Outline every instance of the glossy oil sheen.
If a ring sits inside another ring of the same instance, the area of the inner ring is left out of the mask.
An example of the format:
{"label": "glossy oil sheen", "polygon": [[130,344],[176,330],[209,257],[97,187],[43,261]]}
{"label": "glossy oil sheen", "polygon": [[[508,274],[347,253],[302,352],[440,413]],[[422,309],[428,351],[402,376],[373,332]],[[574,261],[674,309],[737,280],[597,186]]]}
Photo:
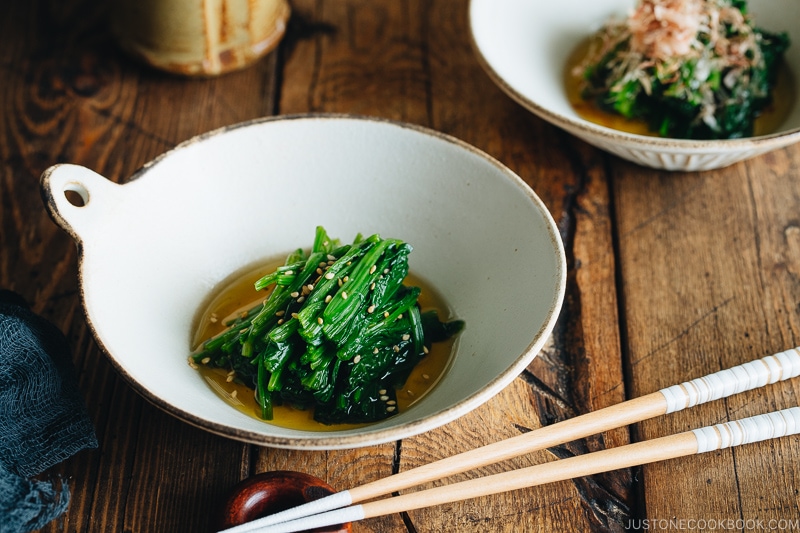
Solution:
{"label": "glossy oil sheen", "polygon": [[[225,330],[224,324],[241,313],[262,303],[270,291],[254,291],[254,281],[275,270],[278,265],[273,263],[249,270],[234,277],[219,288],[196,322],[193,346],[197,350],[201,342]],[[402,412],[424,396],[438,381],[445,371],[451,358],[456,337],[445,342],[433,344],[428,355],[417,364],[402,389],[397,391],[398,411]],[[245,384],[227,381],[227,370],[200,365],[199,370],[213,391],[227,403],[239,410],[260,420],[260,409],[254,398],[254,390]],[[332,431],[365,426],[367,424],[343,424],[327,425],[314,421],[312,410],[301,410],[286,406],[275,406],[273,410],[274,420],[264,422],[288,428],[310,431]],[[410,273],[405,284],[421,287],[419,302],[423,311],[436,309],[443,320],[452,318],[448,309],[441,297],[429,284]]]}
{"label": "glossy oil sheen", "polygon": [[[581,75],[576,72],[586,55],[589,48],[590,39],[581,43],[569,57],[564,73],[566,91],[570,104],[580,117],[590,122],[616,130],[639,135],[658,137],[658,133],[648,129],[646,122],[642,120],[628,119],[617,114],[611,113],[599,108],[592,102],[586,100],[581,97],[580,85]],[[766,135],[780,131],[782,124],[792,108],[796,97],[796,90],[792,73],[786,64],[782,63],[779,68],[776,84],[773,90],[773,103],[754,121],[754,136]]]}
{"label": "glossy oil sheen", "polygon": [[[454,138],[416,126],[379,119],[336,115],[299,115],[264,118],[203,134],[159,156],[120,185],[83,166],[63,164],[52,167],[42,176],[42,193],[52,218],[81,245],[80,273],[81,293],[91,332],[122,376],[142,395],[173,416],[214,433],[257,445],[288,449],[323,450],[361,447],[397,441],[444,425],[480,406],[509,384],[529,365],[551,334],[563,302],[566,283],[566,257],[558,228],[547,206],[518,175],[480,150]],[[411,409],[366,427],[339,431],[301,431],[266,423],[233,409],[214,394],[200,374],[187,363],[197,316],[212,292],[237,271],[274,260],[308,240],[316,225],[324,225],[332,234],[349,237],[365,230],[387,236],[400,236],[415,247],[410,259],[411,271],[434,286],[466,328],[458,335],[452,361],[440,381]],[[70,203],[64,192],[77,190],[87,201],[82,208]],[[298,216],[298,212],[314,213],[314,220]]]}

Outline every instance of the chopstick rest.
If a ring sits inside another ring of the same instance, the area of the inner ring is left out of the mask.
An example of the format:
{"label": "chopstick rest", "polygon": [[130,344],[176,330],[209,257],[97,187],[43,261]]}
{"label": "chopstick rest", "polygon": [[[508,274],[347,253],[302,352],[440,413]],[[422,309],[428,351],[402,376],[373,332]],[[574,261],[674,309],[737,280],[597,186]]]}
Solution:
{"label": "chopstick rest", "polygon": [[697,429],[673,435],[550,462],[439,487],[343,508],[252,530],[259,533],[289,533],[381,516],[529,487],[690,455],[697,454],[800,433],[800,406],[788,409]]}
{"label": "chopstick rest", "polygon": [[514,437],[465,452],[353,488],[228,529],[219,533],[245,533],[266,526],[336,509],[476,468],[547,448],[665,414],[671,413],[800,375],[800,346],[785,351],[714,373],[640,397],[554,424]]}

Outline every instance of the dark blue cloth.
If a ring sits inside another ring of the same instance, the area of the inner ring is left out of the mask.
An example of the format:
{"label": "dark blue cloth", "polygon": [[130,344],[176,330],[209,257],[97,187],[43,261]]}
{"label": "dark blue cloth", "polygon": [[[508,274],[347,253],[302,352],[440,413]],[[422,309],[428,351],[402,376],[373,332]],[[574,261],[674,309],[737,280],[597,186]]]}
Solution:
{"label": "dark blue cloth", "polygon": [[10,291],[0,290],[0,533],[22,533],[39,529],[64,512],[69,502],[69,486],[59,478],[54,483],[33,478],[84,448],[97,448],[96,434],[77,385],[67,340],[59,329],[31,311],[20,296]]}

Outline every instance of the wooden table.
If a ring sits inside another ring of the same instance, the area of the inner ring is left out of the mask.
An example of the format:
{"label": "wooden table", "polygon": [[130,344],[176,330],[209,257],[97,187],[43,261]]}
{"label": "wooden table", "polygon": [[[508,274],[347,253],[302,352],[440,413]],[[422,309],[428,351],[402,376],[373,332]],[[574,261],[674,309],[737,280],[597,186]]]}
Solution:
{"label": "wooden table", "polygon": [[[143,67],[118,52],[106,30],[103,2],[84,0],[8,0],[0,5],[0,286],[18,291],[69,336],[84,394],[100,440],[99,450],[83,451],[52,470],[67,477],[73,496],[68,512],[44,531],[95,532],[206,532],[221,497],[238,481],[259,471],[293,469],[312,473],[343,489],[502,438],[545,425],[800,344],[800,144],[717,171],[678,174],[647,169],[606,154],[547,124],[507,98],[482,71],[470,47],[466,0],[294,0],[290,28],[279,48],[250,69],[213,79],[181,79]],[[398,442],[358,450],[302,452],[263,448],[215,436],[166,415],[142,399],[116,374],[93,340],[84,317],[77,284],[76,244],[48,218],[39,194],[39,174],[52,163],[81,163],[116,181],[124,181],[143,163],[198,133],[256,117],[307,112],[338,112],[378,116],[421,125],[458,137],[505,163],[539,194],[559,224],[569,262],[567,297],[555,331],[545,349],[507,389],[477,410],[437,430]],[[423,532],[676,530],[710,528],[743,531],[800,529],[800,438],[789,438],[356,523],[354,532]],[[791,381],[583,440],[457,477],[461,479],[593,451],[796,405],[800,382]]]}

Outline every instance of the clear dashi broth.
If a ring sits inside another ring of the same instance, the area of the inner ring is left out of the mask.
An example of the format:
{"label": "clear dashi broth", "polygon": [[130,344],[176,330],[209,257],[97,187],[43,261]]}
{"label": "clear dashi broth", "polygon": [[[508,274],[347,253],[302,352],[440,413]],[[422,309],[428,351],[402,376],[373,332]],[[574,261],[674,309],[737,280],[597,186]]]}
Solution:
{"label": "clear dashi broth", "polygon": [[[222,284],[197,320],[193,332],[192,347],[195,351],[203,341],[224,331],[229,320],[263,302],[268,297],[270,289],[255,292],[254,282],[275,269],[278,263],[258,267],[234,276],[229,281]],[[293,429],[312,431],[334,431],[361,426],[365,424],[341,424],[327,425],[313,420],[313,410],[300,410],[287,405],[274,406],[272,421],[263,420],[259,415],[260,409],[254,397],[254,390],[249,386],[230,379],[226,370],[198,364],[198,370],[213,391],[228,404],[240,411],[266,423]],[[457,335],[445,341],[433,343],[427,355],[417,364],[403,387],[397,391],[397,410],[402,413],[427,394],[440,379],[449,365],[457,337]],[[452,314],[442,298],[427,282],[410,273],[404,284],[420,287],[421,291],[418,301],[423,312],[429,310],[437,310],[442,320],[451,319]]]}

